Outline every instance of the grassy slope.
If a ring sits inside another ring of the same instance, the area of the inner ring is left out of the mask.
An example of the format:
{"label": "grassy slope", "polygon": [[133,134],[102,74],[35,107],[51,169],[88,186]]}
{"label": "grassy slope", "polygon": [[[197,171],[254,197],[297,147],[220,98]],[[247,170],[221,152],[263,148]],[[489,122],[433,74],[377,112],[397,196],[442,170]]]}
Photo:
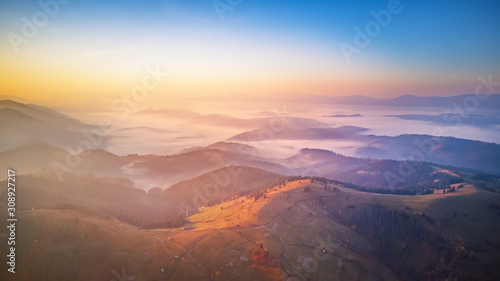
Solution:
{"label": "grassy slope", "polygon": [[[323,185],[302,180],[268,190],[266,197],[257,199],[241,197],[202,210],[189,218],[195,229],[186,231],[182,228],[172,229],[140,230],[136,227],[114,221],[100,219],[73,211],[49,210],[26,211],[19,215],[18,242],[18,280],[110,280],[113,276],[112,270],[120,271],[123,266],[127,274],[136,276],[136,280],[230,280],[279,280],[284,271],[289,277],[308,278],[312,280],[371,280],[375,279],[398,280],[396,274],[375,254],[378,245],[355,230],[355,226],[343,224],[341,219],[375,204],[380,204],[386,208],[401,208],[406,205],[405,213],[422,212],[444,224],[441,228],[422,222],[424,227],[444,236],[461,237],[467,246],[476,248],[472,262],[467,263],[465,270],[474,276],[487,280],[499,275],[496,271],[500,254],[498,250],[499,217],[496,212],[488,208],[488,203],[500,203],[500,196],[468,186],[455,193],[418,196],[381,195],[361,192],[336,186],[338,191],[324,190]],[[418,250],[408,259],[416,269],[420,266],[419,260],[432,260],[433,256],[423,258]],[[314,258],[319,253],[323,258],[315,263]],[[421,245],[423,250],[433,251],[425,245]],[[0,278],[4,280],[5,271],[1,271]],[[6,257],[2,255],[0,261],[5,262]],[[303,191],[304,187],[309,187],[310,191]],[[160,272],[161,267],[165,269],[165,273]],[[322,254],[323,248],[328,253]]]}

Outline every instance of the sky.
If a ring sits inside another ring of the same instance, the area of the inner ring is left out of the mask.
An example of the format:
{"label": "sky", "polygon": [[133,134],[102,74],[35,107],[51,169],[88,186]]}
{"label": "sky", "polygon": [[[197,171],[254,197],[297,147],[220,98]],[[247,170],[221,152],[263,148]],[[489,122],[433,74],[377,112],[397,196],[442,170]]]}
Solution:
{"label": "sky", "polygon": [[356,95],[385,98],[409,94],[427,96],[445,96],[473,93],[480,75],[500,75],[500,1],[428,0],[333,1],[211,0],[140,1],[124,0],[116,1],[43,0],[39,1],[0,1],[0,95],[12,95],[28,99],[46,100],[115,98],[141,86],[153,68],[167,74],[147,90],[160,100],[168,101],[188,97],[202,97],[223,94],[239,95],[299,93],[337,96]]}

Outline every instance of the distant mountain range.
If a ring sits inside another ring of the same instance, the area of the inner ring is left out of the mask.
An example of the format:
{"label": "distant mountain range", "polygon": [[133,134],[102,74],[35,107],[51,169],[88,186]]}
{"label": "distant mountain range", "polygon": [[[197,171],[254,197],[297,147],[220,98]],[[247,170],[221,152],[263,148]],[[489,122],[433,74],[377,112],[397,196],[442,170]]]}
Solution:
{"label": "distant mountain range", "polygon": [[417,114],[391,115],[386,115],[386,117],[393,117],[402,119],[407,120],[424,121],[446,126],[454,126],[467,125],[475,127],[484,128],[493,128],[496,126],[500,125],[500,116],[490,116],[474,114],[463,115],[459,114],[447,113],[442,114],[435,115]]}
{"label": "distant mountain range", "polygon": [[[208,101],[221,102],[256,102],[254,103],[278,102],[324,104],[341,105],[339,104],[354,105],[379,106],[410,107],[419,107],[448,108],[453,109],[455,104],[463,105],[474,95],[470,94],[444,97],[438,96],[430,96],[426,97],[413,95],[405,95],[394,98],[373,98],[361,95],[345,96],[330,96],[307,94],[283,94],[281,95],[255,95],[249,96],[239,95],[236,99],[234,95],[217,95],[204,98]],[[479,100],[479,107],[483,109],[491,109],[496,110],[500,109],[500,94],[491,94],[486,100]]]}
{"label": "distant mountain range", "polygon": [[162,109],[145,109],[134,113],[134,115],[147,115],[160,117],[167,118],[174,118],[185,119],[192,118],[202,115],[194,111],[185,109],[172,109],[164,108]]}
{"label": "distant mountain range", "polygon": [[183,204],[188,208],[192,208],[217,204],[221,201],[229,200],[237,196],[249,195],[253,192],[264,190],[268,187],[276,186],[284,181],[285,177],[258,168],[241,166],[230,166],[221,168],[188,180],[182,181],[173,185],[172,187],[164,191],[162,196],[167,200],[176,199],[175,204]]}
{"label": "distant mountain range", "polygon": [[326,127],[330,126],[313,119],[290,116],[279,116],[255,118],[247,118],[249,119],[240,118],[219,114],[210,114],[195,117],[190,120],[188,124],[193,124],[224,127],[243,128],[256,128],[265,127],[269,128],[274,127],[280,127],[285,126],[299,128],[322,127]]}
{"label": "distant mountain range", "polygon": [[[480,160],[471,159],[475,153],[466,149],[462,159],[447,152],[449,143],[436,149],[434,160],[439,160],[440,164],[418,161],[401,158],[397,160],[349,157],[331,151],[316,149],[303,149],[293,156],[283,159],[269,159],[256,156],[257,149],[248,145],[222,142],[210,146],[192,149],[187,152],[170,156],[138,155],[118,156],[100,149],[87,151],[81,154],[82,162],[68,174],[93,174],[93,176],[123,178],[128,179],[139,187],[165,187],[233,165],[257,168],[271,173],[283,175],[300,175],[325,177],[373,189],[408,189],[415,188],[422,192],[424,187],[436,187],[436,180],[446,183],[469,179],[471,174],[464,173],[458,166],[466,167],[464,160],[475,164],[466,171],[476,174],[478,165],[484,165],[483,171],[494,173],[495,169],[487,170],[495,164],[497,160],[480,155],[486,159]],[[0,153],[2,162],[11,163],[24,174],[53,174],[52,165],[55,161],[64,164],[68,154],[63,150],[45,144],[31,145]],[[410,174],[401,175],[400,168],[409,164],[413,170]],[[402,143],[391,144],[397,152],[404,153]],[[454,170],[452,177],[444,170]],[[449,157],[449,162],[443,161],[443,157]],[[425,136],[419,136],[418,140],[425,140]],[[360,153],[365,153],[363,148]]]}
{"label": "distant mountain range", "polygon": [[[500,145],[470,140],[422,135],[380,136],[364,134],[368,129],[352,126],[345,126],[334,128],[312,119],[282,116],[287,126],[274,127],[270,118],[256,118],[244,119],[221,115],[201,115],[189,120],[200,124],[218,121],[214,126],[263,126],[259,129],[251,130],[234,136],[226,142],[220,142],[207,146],[187,149],[178,154],[165,156],[157,155],[139,155],[117,156],[97,147],[78,155],[70,154],[63,148],[84,138],[82,131],[95,128],[52,110],[10,101],[1,101],[0,106],[0,127],[6,134],[1,137],[0,163],[3,168],[16,167],[21,174],[53,172],[52,165],[55,161],[66,165],[68,157],[79,157],[84,160],[68,173],[85,174],[90,173],[96,176],[126,178],[137,185],[135,186],[148,188],[156,186],[165,188],[182,181],[194,178],[218,169],[233,165],[253,167],[281,175],[293,175],[298,174],[328,177],[372,188],[390,188],[385,179],[381,176],[387,171],[396,171],[403,161],[425,162],[413,176],[396,187],[403,187],[409,184],[429,183],[436,179],[430,174],[437,170],[450,166],[476,173],[480,171],[500,176]],[[251,142],[272,140],[354,140],[361,144],[354,153],[359,158],[343,156],[330,151],[314,150],[302,150],[294,156],[284,159],[277,159],[269,155],[264,155]],[[271,131],[272,139],[267,136]]]}
{"label": "distant mountain range", "polygon": [[[92,149],[75,155],[55,146],[44,143],[35,143],[0,152],[0,168],[6,169],[14,166],[20,174],[41,173],[48,173],[55,176],[52,164],[57,163],[68,167],[67,159],[82,159],[81,163],[62,175],[71,173],[84,174],[92,174],[96,176],[127,178],[141,188],[158,187],[166,188],[175,183],[195,177],[211,171],[231,165],[239,165],[253,167],[280,174],[289,174],[287,168],[255,155],[255,148],[234,143],[217,143],[213,145],[201,148],[194,148],[187,152],[168,156],[150,155],[137,155],[119,156],[100,149]],[[0,175],[0,180],[6,179],[6,175]]]}
{"label": "distant mountain range", "polygon": [[[8,100],[1,100],[0,105],[0,151],[6,150],[20,146],[39,142],[53,144],[62,147],[69,145],[74,146],[82,140],[86,139],[84,132],[97,128],[97,126],[86,124],[79,121],[68,116],[44,107],[24,104]],[[100,145],[104,146],[107,140],[105,137]]]}
{"label": "distant mountain range", "polygon": [[[366,158],[349,157],[330,151],[318,149],[302,149],[295,155],[284,160],[279,164],[291,168],[293,174],[297,174],[323,177],[357,185],[367,189],[377,189],[381,190],[400,189],[404,189],[419,193],[423,193],[426,188],[436,188],[440,186],[466,181],[470,176],[456,168],[424,162],[412,161],[381,160]],[[402,174],[401,167],[411,167],[411,170]],[[448,169],[455,170],[451,174]]]}
{"label": "distant mountain range", "polygon": [[324,117],[340,118],[357,117],[362,117],[362,115],[360,114],[334,114],[330,115],[325,115]]}
{"label": "distant mountain range", "polygon": [[[272,133],[272,139],[277,140],[324,140],[347,139],[356,139],[366,137],[360,134],[368,130],[369,129],[352,126],[344,126],[336,128],[297,127],[292,125],[285,127],[281,130]],[[239,134],[230,138],[229,141],[248,141],[269,140],[263,137],[264,133],[268,131],[267,127],[254,130]]]}
{"label": "distant mountain range", "polygon": [[360,157],[368,157],[378,159],[411,160],[420,160],[445,165],[450,165],[462,168],[480,170],[484,172],[500,175],[500,145],[496,144],[450,137],[438,137],[434,136],[409,134],[392,137],[386,136],[371,136],[372,140],[368,145],[361,147],[357,149],[356,155]]}

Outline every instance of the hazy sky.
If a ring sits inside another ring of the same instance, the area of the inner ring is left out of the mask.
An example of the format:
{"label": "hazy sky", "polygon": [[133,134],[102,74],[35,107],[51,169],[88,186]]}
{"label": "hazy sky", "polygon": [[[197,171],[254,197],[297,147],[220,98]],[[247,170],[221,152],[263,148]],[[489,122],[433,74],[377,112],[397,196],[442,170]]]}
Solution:
{"label": "hazy sky", "polygon": [[[141,85],[148,66],[170,72],[170,76],[150,92],[165,98],[221,94],[286,93],[304,93],[328,95],[361,94],[376,97],[392,97],[405,94],[426,95],[450,95],[472,93],[475,88],[477,75],[500,74],[500,1],[427,0],[375,1],[320,1],[220,0],[219,13],[211,0],[141,1],[91,1],[71,0],[54,8],[54,1],[41,0],[51,4],[44,8],[36,1],[0,1],[0,94],[39,99],[114,96],[129,92],[135,85]],[[356,26],[365,32],[368,25],[369,41],[355,42]],[[382,24],[373,24],[374,16],[370,11],[381,12]],[[354,50],[348,62],[341,46]]]}

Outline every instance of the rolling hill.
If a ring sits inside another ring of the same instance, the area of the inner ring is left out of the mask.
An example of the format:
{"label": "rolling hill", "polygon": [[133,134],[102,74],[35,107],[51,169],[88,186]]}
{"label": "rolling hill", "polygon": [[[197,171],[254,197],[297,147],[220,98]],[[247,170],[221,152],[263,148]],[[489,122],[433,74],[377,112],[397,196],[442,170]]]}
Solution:
{"label": "rolling hill", "polygon": [[[84,132],[97,128],[96,126],[85,124],[81,122],[47,108],[44,108],[39,106],[27,105],[8,100],[0,101],[0,129],[2,133],[0,136],[0,151],[11,149],[13,148],[38,142],[46,143],[60,147],[64,147],[69,145],[74,147],[81,141],[86,139]],[[104,137],[101,144],[96,147],[104,147],[108,138]]]}
{"label": "rolling hill", "polygon": [[[16,148],[0,152],[0,169],[5,170],[9,168],[14,168],[18,174],[28,174],[41,171],[41,170],[46,169],[55,161],[59,161],[63,162],[68,152],[57,147],[43,143],[34,143]],[[8,176],[5,174],[0,174],[0,180],[5,180]]]}
{"label": "rolling hill", "polygon": [[[347,105],[380,106],[384,106],[408,108],[409,107],[420,108],[440,108],[453,109],[454,104],[463,104],[466,99],[475,95],[470,94],[451,96],[431,96],[427,97],[412,95],[405,95],[394,98],[373,98],[361,95],[341,96],[331,96],[308,94],[298,94],[266,95],[241,95],[237,98],[239,102],[254,103],[277,103],[282,104],[282,102],[312,104]],[[484,109],[498,110],[500,107],[500,94],[490,94],[486,101],[481,101],[481,108]],[[235,102],[234,95],[215,95],[210,97],[204,99],[212,102]]]}
{"label": "rolling hill", "polygon": [[[298,174],[310,176],[318,176],[353,184],[372,191],[382,192],[400,189],[412,193],[424,193],[434,188],[442,188],[454,183],[466,181],[471,181],[473,174],[465,173],[456,168],[443,166],[425,162],[385,160],[376,159],[349,157],[329,151],[317,149],[303,149],[293,156],[283,160],[281,164],[290,168],[293,174]],[[453,173],[449,172],[451,169]]]}
{"label": "rolling hill", "polygon": [[126,162],[130,163],[124,168],[128,172],[137,174],[136,180],[144,179],[145,181],[156,182],[157,186],[166,187],[183,180],[189,179],[217,169],[232,165],[256,167],[272,172],[280,174],[288,174],[288,169],[276,163],[270,162],[256,156],[239,152],[237,153],[210,148],[211,149],[203,149],[180,154],[165,156],[147,155],[134,155],[126,156]]}
{"label": "rolling hill", "polygon": [[379,136],[372,139],[372,142],[365,146],[357,149],[356,155],[360,157],[367,157],[379,159],[410,160],[420,160],[445,165],[450,165],[466,169],[480,170],[484,172],[500,175],[500,145],[493,143],[488,143],[477,141],[447,137],[437,137],[426,135],[402,135],[394,137],[389,137]]}
{"label": "rolling hill", "polygon": [[268,136],[265,129],[252,130],[230,137],[229,141],[246,143],[251,142],[275,140],[313,140],[317,141],[328,140],[334,141],[339,140],[348,140],[361,142],[360,147],[356,148],[355,156],[365,158],[399,160],[410,160],[430,162],[440,165],[449,165],[465,169],[500,175],[500,145],[492,143],[441,136],[409,134],[394,136],[367,135],[362,133],[368,129],[352,126],[344,126],[335,128],[299,128],[287,127]]}
{"label": "rolling hill", "polygon": [[298,117],[277,115],[272,117],[252,118],[247,119],[218,114],[209,114],[195,117],[189,121],[190,124],[194,124],[212,126],[243,128],[267,128],[282,127],[284,126],[292,128],[308,128],[313,127],[315,128],[328,127],[328,125],[313,119],[303,118]]}
{"label": "rolling hill", "polygon": [[272,132],[270,136],[267,136],[269,130],[266,127],[242,133],[229,138],[229,141],[259,141],[272,139],[273,140],[332,140],[345,139],[349,140],[356,139],[363,139],[366,137],[360,133],[367,131],[367,129],[353,126],[344,126],[336,128],[314,127],[304,127],[289,125],[280,130]]}
{"label": "rolling hill", "polygon": [[[188,215],[184,226],[174,228],[144,229],[103,216],[75,210],[36,209],[20,214],[25,224],[20,225],[18,240],[21,244],[35,243],[36,250],[19,247],[19,264],[31,264],[24,272],[26,278],[76,280],[105,280],[119,276],[133,276],[142,280],[276,280],[294,278],[309,280],[442,280],[447,279],[493,281],[499,278],[498,262],[500,253],[498,236],[500,196],[467,185],[453,193],[416,196],[383,195],[352,190],[332,183],[326,183],[304,179],[291,181],[282,186],[269,186],[261,197],[236,196],[225,202],[201,209],[198,213]],[[33,195],[26,191],[22,196],[23,201]],[[144,193],[138,192],[136,198],[144,197]],[[5,262],[7,257],[1,256],[0,261]],[[131,204],[119,200],[117,204]],[[6,212],[0,212],[2,220]]]}
{"label": "rolling hill", "polygon": [[454,126],[467,125],[475,127],[484,128],[493,128],[498,125],[500,125],[500,117],[496,116],[491,116],[475,114],[471,114],[466,117],[462,117],[460,114],[445,113],[436,115],[416,114],[390,115],[386,115],[386,117],[393,117],[402,119],[406,120],[410,120],[430,122],[441,125],[448,126]]}
{"label": "rolling hill", "polygon": [[162,109],[146,109],[135,112],[134,115],[154,116],[159,117],[165,118],[186,119],[194,118],[195,117],[200,116],[200,114],[194,111],[185,109],[174,109],[164,108]]}
{"label": "rolling hill", "polygon": [[174,184],[168,189],[163,192],[163,197],[183,206],[190,209],[195,209],[199,207],[215,205],[233,198],[260,192],[285,180],[284,176],[262,170],[257,168],[240,166],[230,166],[224,168],[218,169],[194,178]]}

